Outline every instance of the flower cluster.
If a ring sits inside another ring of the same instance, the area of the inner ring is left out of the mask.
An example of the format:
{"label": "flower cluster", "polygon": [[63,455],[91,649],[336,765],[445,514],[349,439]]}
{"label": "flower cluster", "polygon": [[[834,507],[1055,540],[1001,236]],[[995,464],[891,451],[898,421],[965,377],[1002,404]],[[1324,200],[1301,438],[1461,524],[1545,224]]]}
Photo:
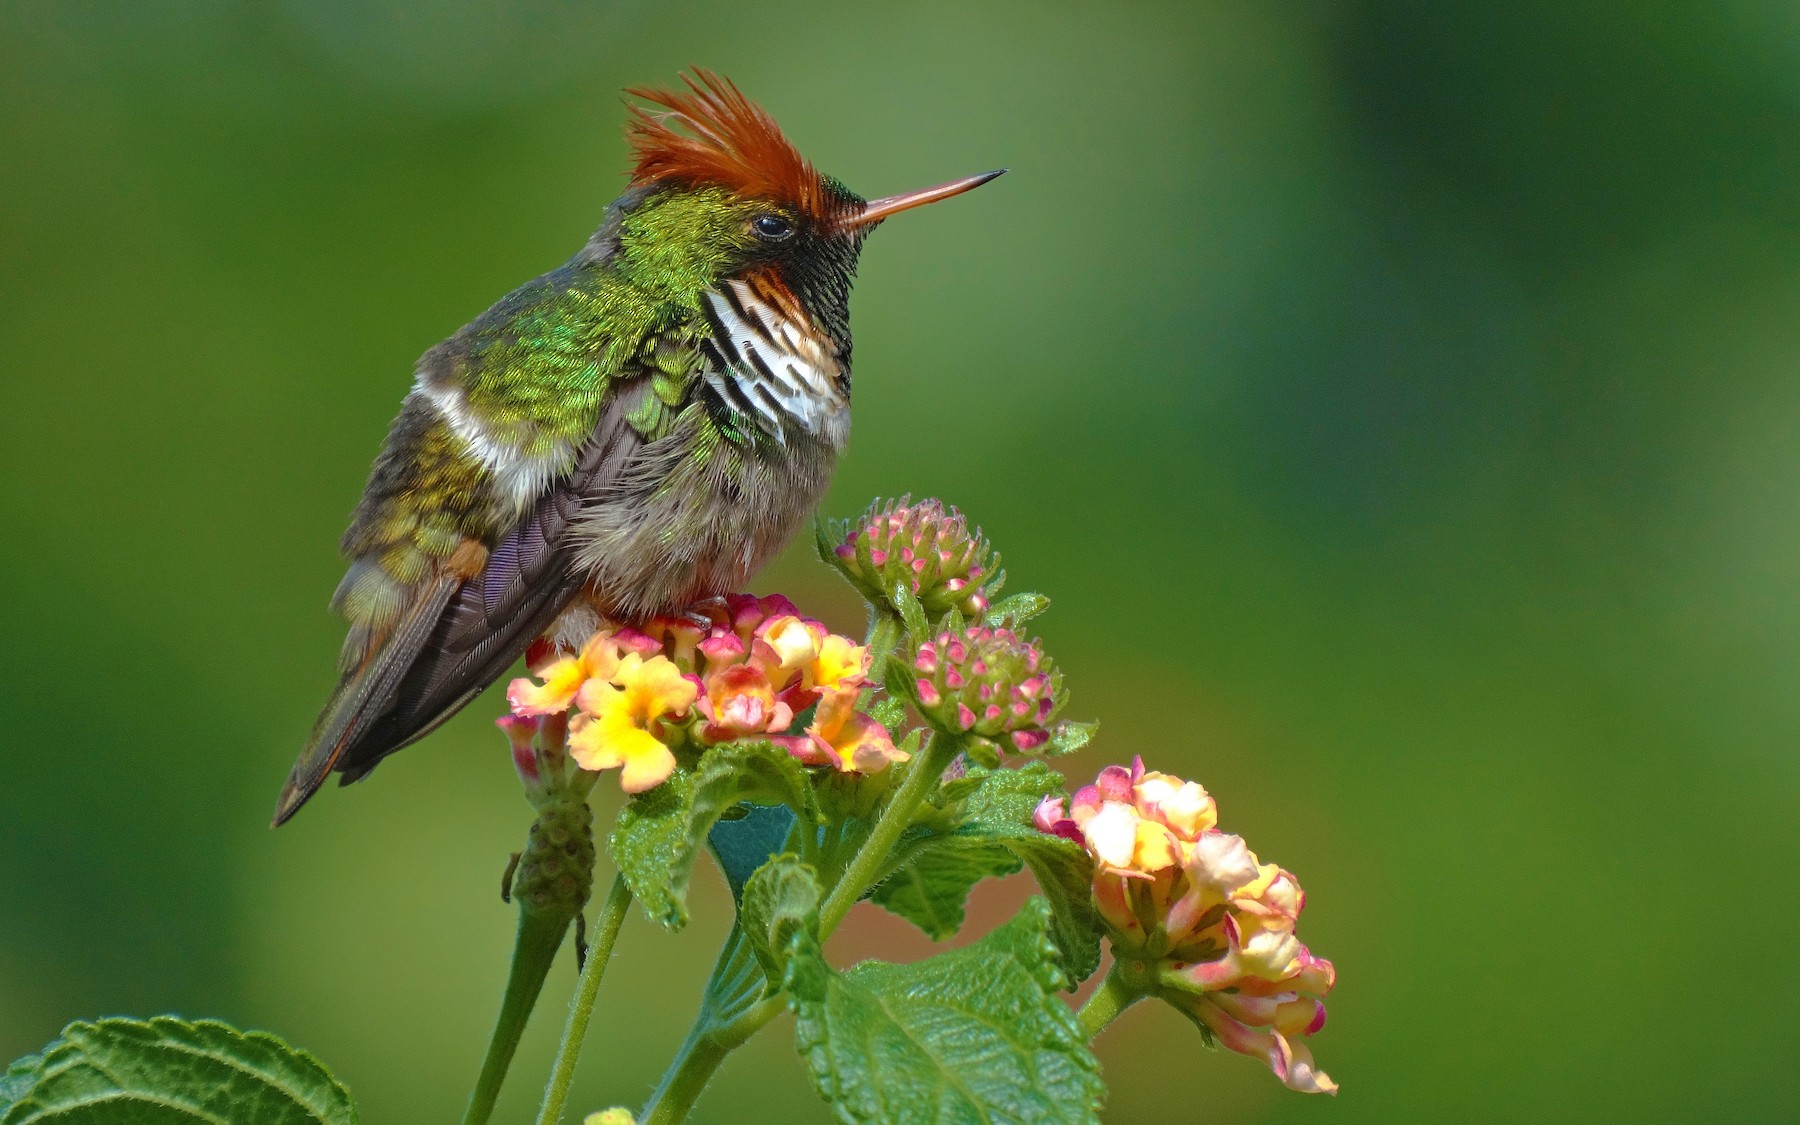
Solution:
{"label": "flower cluster", "polygon": [[1263,1059],[1286,1085],[1300,1091],[1334,1093],[1338,1087],[1316,1066],[1303,1040],[1325,1025],[1324,997],[1335,981],[1331,962],[1314,956],[1295,934],[1305,895],[1293,875],[1275,864],[1262,864],[1239,836],[1218,831],[1216,803],[1199,784],[1145,769],[1140,758],[1128,769],[1112,765],[1068,801],[1051,797],[1038,806],[1034,818],[1038,829],[1080,843],[1095,860],[1094,900],[1108,930],[1116,958],[1153,964],[1156,992],[1231,1049]]}
{"label": "flower cluster", "polygon": [[988,587],[997,579],[999,559],[978,530],[971,531],[963,514],[933,498],[914,503],[904,495],[900,500],[873,504],[834,548],[828,558],[872,603],[887,604],[897,584],[918,598],[928,616],[939,617],[953,608],[976,618],[989,607]]}
{"label": "flower cluster", "polygon": [[[698,608],[694,617],[659,617],[636,628],[603,626],[574,653],[542,646],[527,659],[534,677],[513,680],[507,698],[517,719],[569,714],[567,750],[583,770],[621,769],[621,788],[637,794],[663,783],[676,766],[675,749],[687,740],[701,747],[750,737],[774,742],[808,765],[827,765],[842,771],[877,772],[907,756],[896,748],[888,731],[857,708],[868,681],[869,656],[865,648],[800,614],[787,598],[732,595]],[[814,706],[814,720],[799,734],[788,734],[797,714]]]}
{"label": "flower cluster", "polygon": [[1024,754],[1041,750],[1051,738],[1049,724],[1062,703],[1060,672],[1034,641],[1029,641],[1008,629],[974,626],[953,632],[945,632],[920,646],[911,663],[913,700],[921,712],[938,728],[994,741]]}

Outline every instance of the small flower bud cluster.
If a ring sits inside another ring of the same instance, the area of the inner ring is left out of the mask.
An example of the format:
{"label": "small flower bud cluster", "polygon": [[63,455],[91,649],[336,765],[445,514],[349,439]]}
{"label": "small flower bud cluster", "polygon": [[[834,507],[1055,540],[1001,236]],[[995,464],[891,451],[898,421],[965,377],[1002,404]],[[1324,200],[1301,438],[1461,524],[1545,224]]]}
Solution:
{"label": "small flower bud cluster", "polygon": [[[869,687],[867,650],[800,613],[787,598],[734,595],[703,606],[705,620],[676,617],[655,618],[637,629],[605,625],[572,654],[544,646],[527,660],[535,679],[516,679],[507,692],[515,720],[568,715],[568,754],[585,771],[621,768],[621,788],[636,794],[661,784],[676,767],[675,748],[687,741],[702,747],[740,739],[763,739],[782,746],[804,763],[870,774],[907,757],[895,747],[888,730],[857,709],[863,691]],[[800,735],[787,734],[797,714],[815,704],[814,720]]]}
{"label": "small flower bud cluster", "polygon": [[530,716],[508,715],[496,721],[511,743],[513,761],[527,795],[538,814],[510,879],[509,889],[526,910],[573,916],[585,905],[591,890],[595,853],[587,798],[596,776],[576,766],[567,747],[568,716],[558,713]]}
{"label": "small flower bud cluster", "polygon": [[953,632],[945,632],[920,646],[911,663],[914,703],[937,728],[993,741],[1005,748],[1026,754],[1041,750],[1051,737],[1048,726],[1062,703],[1060,672],[1034,641],[1028,641],[1009,629],[974,626]]}
{"label": "small flower bud cluster", "polygon": [[933,498],[914,503],[905,496],[896,501],[878,502],[853,524],[845,539],[833,549],[835,566],[872,602],[886,604],[898,584],[918,598],[928,616],[936,619],[954,608],[971,617],[979,617],[989,606],[988,587],[998,573],[999,558],[978,530],[971,531],[963,514]]}
{"label": "small flower bud cluster", "polygon": [[1263,1059],[1288,1087],[1308,1092],[1336,1093],[1337,1086],[1315,1066],[1304,1040],[1325,1025],[1324,998],[1336,980],[1331,962],[1314,956],[1297,938],[1296,924],[1306,897],[1294,875],[1274,864],[1262,864],[1239,836],[1218,831],[1216,803],[1199,784],[1145,769],[1140,758],[1129,768],[1110,766],[1069,801],[1047,797],[1033,816],[1038,829],[1080,843],[1095,860],[1094,898],[1118,958],[1152,962],[1159,994],[1232,1050]]}

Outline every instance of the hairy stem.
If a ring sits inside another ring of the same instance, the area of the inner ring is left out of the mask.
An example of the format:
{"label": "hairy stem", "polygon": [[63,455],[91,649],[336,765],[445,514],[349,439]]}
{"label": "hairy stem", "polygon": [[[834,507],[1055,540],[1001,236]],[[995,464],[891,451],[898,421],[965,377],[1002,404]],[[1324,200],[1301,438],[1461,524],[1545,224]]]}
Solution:
{"label": "hairy stem", "polygon": [[576,1063],[588,1026],[599,987],[632,897],[623,875],[617,875],[596,920],[594,941],[588,952],[537,1121],[539,1125],[552,1125],[559,1120],[573,1076]]}
{"label": "hairy stem", "polygon": [[[774,1010],[759,1020],[753,1018],[769,1005],[769,998],[761,998],[763,975],[740,928],[734,927],[721,950],[703,996],[701,1009],[687,1038],[639,1117],[640,1124],[682,1122],[726,1055],[781,1009],[778,997]],[[726,1035],[731,1028],[741,1028],[741,1035]],[[749,1017],[754,1026],[742,1026]]]}
{"label": "hairy stem", "polygon": [[1129,980],[1116,963],[1077,1015],[1085,1037],[1090,1042],[1126,1009],[1144,997],[1144,991]]}
{"label": "hairy stem", "polygon": [[873,609],[865,643],[870,655],[870,679],[877,684],[884,684],[887,658],[899,645],[905,634],[904,622],[888,608]]}
{"label": "hairy stem", "polygon": [[880,877],[895,843],[910,824],[918,808],[936,785],[944,771],[962,749],[962,739],[934,731],[917,760],[911,763],[901,784],[886,804],[869,835],[864,841],[842,877],[836,882],[820,910],[821,940],[829,936],[863,894]]}
{"label": "hairy stem", "polygon": [[540,911],[522,908],[511,966],[502,1004],[483,1065],[463,1119],[463,1125],[484,1125],[490,1118],[506,1074],[547,975],[573,916],[560,911]]}

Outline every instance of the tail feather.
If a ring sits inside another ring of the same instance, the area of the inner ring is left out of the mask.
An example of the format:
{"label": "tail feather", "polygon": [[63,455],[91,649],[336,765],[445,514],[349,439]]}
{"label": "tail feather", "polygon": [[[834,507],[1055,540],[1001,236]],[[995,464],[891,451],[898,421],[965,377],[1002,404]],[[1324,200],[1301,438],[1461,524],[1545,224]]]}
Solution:
{"label": "tail feather", "polygon": [[350,745],[357,741],[368,726],[391,709],[396,693],[462,580],[446,571],[430,579],[409,604],[385,638],[373,643],[368,655],[345,673],[319,718],[278,799],[272,825],[277,827],[292,817],[319,788]]}

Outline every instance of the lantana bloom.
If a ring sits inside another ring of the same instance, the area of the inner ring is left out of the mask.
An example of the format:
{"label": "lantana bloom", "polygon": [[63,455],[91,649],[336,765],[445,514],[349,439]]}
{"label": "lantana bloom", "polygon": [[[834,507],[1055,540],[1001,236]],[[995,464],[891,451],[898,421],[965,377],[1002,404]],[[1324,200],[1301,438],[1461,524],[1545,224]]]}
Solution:
{"label": "lantana bloom", "polygon": [[698,695],[698,686],[665,657],[653,656],[648,661],[635,652],[625,656],[609,679],[591,679],[583,684],[575,700],[581,712],[571,723],[568,746],[571,757],[585,769],[596,771],[621,767],[620,787],[628,793],[639,793],[662,783],[673,771],[677,760],[660,735],[665,721],[685,717]]}
{"label": "lantana bloom", "polygon": [[[693,616],[655,618],[636,628],[605,625],[574,652],[539,644],[527,659],[533,678],[516,679],[507,694],[516,721],[568,714],[568,754],[585,770],[621,768],[621,787],[634,794],[663,783],[676,766],[675,750],[685,741],[703,747],[739,739],[763,739],[780,746],[806,764],[864,773],[877,772],[908,756],[896,748],[887,730],[859,709],[870,689],[868,649],[805,616],[786,598],[733,595],[701,606]],[[789,734],[797,715],[817,704],[814,721],[801,733]]]}
{"label": "lantana bloom", "polygon": [[1061,675],[1039,644],[1005,628],[977,625],[942,633],[920,645],[911,662],[914,703],[935,727],[991,742],[995,748],[1027,753],[1039,752],[1051,741],[1050,723],[1062,704]]}
{"label": "lantana bloom", "polygon": [[1331,962],[1314,956],[1298,938],[1295,927],[1306,897],[1294,875],[1277,865],[1261,863],[1240,837],[1217,830],[1217,805],[1199,784],[1145,769],[1140,758],[1130,767],[1110,766],[1069,800],[1046,797],[1033,816],[1038,829],[1080,843],[1095,860],[1093,900],[1108,930],[1115,957],[1153,964],[1157,993],[1230,1049],[1263,1059],[1286,1085],[1300,1091],[1336,1093],[1337,1085],[1316,1067],[1304,1040],[1325,1025],[1324,998],[1336,980]]}
{"label": "lantana bloom", "polygon": [[997,588],[1000,559],[977,528],[972,531],[961,512],[933,498],[915,502],[905,495],[896,501],[874,503],[859,519],[845,529],[843,538],[824,555],[869,599],[878,604],[888,603],[896,585],[906,587],[932,617],[953,608],[977,617],[989,607],[989,584]]}

